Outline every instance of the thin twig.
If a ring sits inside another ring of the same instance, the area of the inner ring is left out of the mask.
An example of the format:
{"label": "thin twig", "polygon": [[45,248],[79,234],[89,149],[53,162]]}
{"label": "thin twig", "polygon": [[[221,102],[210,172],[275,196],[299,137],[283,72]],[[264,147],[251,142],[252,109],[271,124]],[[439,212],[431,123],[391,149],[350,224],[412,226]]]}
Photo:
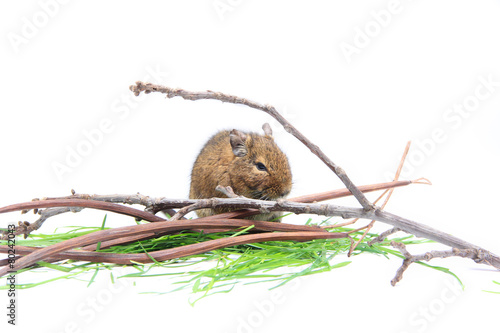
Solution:
{"label": "thin twig", "polygon": [[[188,206],[182,208],[175,213],[170,220],[171,221],[177,220],[181,218],[187,214],[193,211],[204,208],[211,204],[209,202],[205,202],[205,200],[212,200],[210,199],[200,199],[200,201],[198,201]],[[233,190],[230,186],[225,187],[218,185],[216,188],[216,190],[222,193],[228,197],[231,198],[237,198],[241,196],[236,195]],[[240,197],[243,198],[245,197]]]}
{"label": "thin twig", "polygon": [[184,207],[178,210],[169,220],[169,221],[173,221],[178,220],[183,217],[187,214],[193,211],[204,208],[208,206],[213,206],[213,203],[209,202],[213,199],[199,199],[199,201],[195,202],[192,204]]}
{"label": "thin twig", "polygon": [[417,255],[413,255],[408,251],[403,243],[392,241],[391,245],[399,250],[405,258],[401,266],[397,271],[395,277],[391,281],[391,285],[394,286],[402,279],[404,273],[413,262],[428,261],[435,258],[445,258],[458,256],[464,258],[469,258],[473,260],[477,263],[486,263],[492,265],[490,261],[492,260],[488,252],[486,253],[479,249],[473,248],[460,249],[456,248],[452,248],[451,250],[441,251],[432,251]]}
{"label": "thin twig", "polygon": [[[72,195],[68,196],[58,197],[47,197],[39,199],[37,198],[33,200],[69,199],[81,199],[99,201],[109,202],[114,203],[121,203],[131,205],[140,205],[145,207],[145,211],[155,214],[161,210],[156,205],[159,198],[150,197],[137,193],[132,195],[128,194],[116,194],[106,195],[92,194],[94,195],[86,194],[81,194],[77,193],[73,190],[71,190]],[[162,212],[166,210],[168,214],[172,215],[176,212],[168,211],[168,207],[162,210]]]}
{"label": "thin twig", "polygon": [[370,246],[376,243],[379,243],[384,241],[388,236],[400,231],[402,229],[395,227],[384,232],[380,233],[380,235],[375,238],[374,238],[367,243]]}
{"label": "thin twig", "polygon": [[[408,141],[399,164],[395,175],[393,181],[398,181],[405,161],[411,145],[411,141]],[[363,234],[353,246],[352,245],[349,251],[348,256],[350,256],[354,250],[361,242],[366,236],[373,226],[376,220],[372,220],[367,226]],[[383,192],[375,202],[376,203],[380,199],[387,193],[383,203],[380,208],[384,210],[386,206],[395,189],[392,188]]]}
{"label": "thin twig", "polygon": [[25,237],[34,230],[38,230],[48,218],[59,215],[64,213],[71,212],[76,213],[85,208],[83,207],[59,207],[55,208],[49,208],[42,210],[35,210],[40,216],[36,221],[30,224],[25,233]]}
{"label": "thin twig", "polygon": [[[165,219],[150,213],[133,208],[109,202],[70,198],[68,199],[55,199],[39,200],[11,205],[0,208],[0,214],[19,210],[24,211],[34,209],[60,207],[67,207],[67,210],[57,210],[49,211],[46,217],[64,212],[81,210],[81,208],[90,208],[108,211],[131,216],[152,222],[166,221]],[[27,223],[25,227],[15,232],[16,235],[21,234],[27,234],[40,227],[42,223],[32,224]],[[5,238],[4,234],[1,238]]]}
{"label": "thin twig", "polygon": [[[364,230],[364,232],[360,238],[355,242],[352,243],[348,253],[348,257],[350,257],[355,248],[358,246],[368,233],[375,221],[376,220],[371,220],[371,222],[367,225],[363,227],[351,231],[350,233],[359,231]],[[385,194],[392,190],[386,189],[374,202],[375,205],[380,199],[384,197]],[[360,218],[356,218],[351,221],[351,225],[352,224],[356,223],[359,219]],[[381,206],[382,210],[387,202],[387,201]]]}
{"label": "thin twig", "polygon": [[[347,189],[338,189],[336,190],[330,191],[301,196],[287,199],[289,201],[307,203],[319,202],[334,199],[340,198],[352,195]],[[364,193],[372,192],[376,191],[405,186],[412,184],[424,184],[420,179],[416,180],[401,180],[390,182],[358,186],[358,189]]]}

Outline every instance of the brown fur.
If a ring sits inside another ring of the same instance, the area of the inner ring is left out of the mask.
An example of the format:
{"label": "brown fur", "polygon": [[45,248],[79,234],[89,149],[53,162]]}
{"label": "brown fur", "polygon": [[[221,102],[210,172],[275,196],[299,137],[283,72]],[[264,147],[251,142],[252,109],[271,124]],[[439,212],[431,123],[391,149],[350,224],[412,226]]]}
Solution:
{"label": "brown fur", "polygon": [[[237,130],[227,131],[222,131],[214,135],[203,147],[195,162],[192,170],[190,192],[189,197],[195,199],[217,197],[225,197],[222,193],[215,190],[217,185],[230,186],[236,194],[255,199],[272,200],[286,197],[291,190],[292,182],[291,173],[287,157],[274,142],[270,128],[267,124],[263,126],[266,135],[261,135],[254,133],[243,133]],[[199,217],[207,216],[227,211],[227,209],[203,209],[196,211]],[[280,216],[281,211],[268,214],[261,214],[251,218],[258,220],[270,220]],[[264,165],[266,170],[259,170]]]}

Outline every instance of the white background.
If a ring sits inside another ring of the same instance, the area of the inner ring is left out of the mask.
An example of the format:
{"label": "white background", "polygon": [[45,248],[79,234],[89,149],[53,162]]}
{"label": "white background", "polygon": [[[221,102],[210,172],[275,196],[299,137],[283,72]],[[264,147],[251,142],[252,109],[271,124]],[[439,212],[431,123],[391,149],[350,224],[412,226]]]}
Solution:
{"label": "white background", "polygon": [[[499,184],[500,50],[498,38],[500,1],[335,1],[183,1],[67,1],[43,0],[2,3],[0,10],[1,41],[0,206],[30,200],[35,197],[67,195],[72,187],[79,193],[135,193],[176,198],[188,196],[190,168],[202,144],[212,133],[225,128],[259,131],[263,122],[271,122],[277,142],[289,156],[294,176],[293,196],[343,187],[340,181],[314,156],[267,115],[247,108],[213,101],[168,100],[155,94],[137,100],[127,88],[139,79],[187,89],[221,91],[275,106],[359,185],[387,181],[387,174],[395,170],[407,140],[414,141],[403,179],[429,178],[434,186],[416,185],[395,191],[387,210],[445,231],[500,254],[497,191]],[[190,307],[188,300],[194,298],[188,291],[158,296],[138,294],[143,291],[168,291],[172,286],[169,279],[129,280],[121,290],[109,289],[109,273],[100,273],[95,284],[88,288],[84,281],[62,281],[18,292],[18,325],[14,328],[6,323],[7,292],[0,296],[1,331],[74,332],[135,331],[274,332],[332,331],[415,332],[467,331],[497,325],[499,296],[481,290],[500,290],[492,281],[500,281],[499,272],[465,259],[434,260],[450,269],[462,279],[466,290],[458,289],[450,275],[413,265],[395,288],[389,283],[401,261],[367,254],[353,258],[347,267],[305,278],[271,293],[267,285],[237,286],[232,292],[209,297]],[[50,219],[41,231],[51,233],[57,225],[101,225],[102,212],[84,212]],[[57,177],[53,164],[66,164],[69,152],[85,146],[88,153]],[[90,147],[85,133],[95,133],[104,120],[111,127]],[[109,215],[108,226],[126,225],[132,221],[121,216]],[[20,282],[41,281],[49,273],[20,275]],[[10,222],[34,217],[12,214],[1,216],[2,227]],[[293,223],[305,223],[305,215],[288,219]],[[357,205],[353,199],[337,200],[340,204]],[[455,104],[465,109],[462,116],[452,110]],[[441,140],[430,141],[437,130]],[[340,256],[331,263],[349,260]],[[481,80],[493,81],[487,88]],[[378,231],[388,228],[379,224]]]}

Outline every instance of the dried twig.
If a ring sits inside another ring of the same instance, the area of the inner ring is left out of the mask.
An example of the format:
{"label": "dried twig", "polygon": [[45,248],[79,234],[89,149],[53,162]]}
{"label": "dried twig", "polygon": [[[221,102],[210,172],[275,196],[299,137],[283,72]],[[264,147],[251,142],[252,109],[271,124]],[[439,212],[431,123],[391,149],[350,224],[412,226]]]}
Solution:
{"label": "dried twig", "polygon": [[[409,141],[406,146],[399,164],[395,175],[393,180],[395,181],[399,180],[399,177],[411,145],[411,141]],[[373,226],[376,220],[372,220],[367,226],[363,234],[353,246],[352,245],[349,251],[348,256],[350,256],[354,250],[361,242],[366,236]],[[385,209],[386,206],[394,190],[392,187],[391,189],[384,191],[384,193],[377,198],[376,203],[387,193],[387,195],[384,200],[383,204],[381,205],[381,209]]]}
{"label": "dried twig", "polygon": [[181,219],[182,217],[191,212],[208,206],[212,206],[213,204],[209,201],[213,199],[200,199],[199,201],[195,202],[192,204],[184,207],[177,211],[169,220],[169,221],[173,221]]}
{"label": "dried twig", "polygon": [[64,213],[71,212],[75,213],[80,211],[86,207],[58,207],[56,208],[49,208],[41,210],[35,209],[33,211],[40,215],[40,216],[35,222],[31,223],[26,222],[22,225],[16,228],[16,234],[24,234],[25,238],[32,232],[39,229],[48,218],[59,215]]}
{"label": "dried twig", "polygon": [[446,258],[455,256],[472,259],[477,263],[484,263],[492,265],[490,261],[492,260],[490,253],[482,251],[481,249],[473,248],[464,249],[452,248],[451,250],[443,251],[432,251],[417,255],[413,255],[408,251],[403,243],[392,241],[391,245],[399,250],[405,258],[401,266],[397,271],[395,277],[391,281],[391,285],[393,286],[403,278],[403,274],[413,262],[428,261],[435,258]]}
{"label": "dried twig", "polygon": [[84,207],[108,211],[131,216],[152,222],[164,221],[166,220],[153,214],[125,206],[109,202],[70,198],[68,199],[53,199],[39,200],[11,205],[0,208],[0,214],[5,213],[22,210],[27,210],[52,207]]}
{"label": "dried twig", "polygon": [[[287,199],[289,201],[305,203],[310,203],[317,202],[345,197],[352,194],[346,189],[338,189],[336,190],[330,191],[301,196]],[[374,184],[368,185],[364,185],[358,186],[358,189],[364,193],[393,188],[410,185],[411,184],[427,184],[421,180],[423,179],[419,179],[415,180],[400,180],[391,182]]]}
{"label": "dried twig", "polygon": [[383,242],[388,236],[402,230],[400,228],[394,227],[384,232],[380,233],[380,235],[375,238],[374,238],[367,243],[370,246],[376,243]]}
{"label": "dried twig", "polygon": [[[46,210],[42,211],[42,217],[33,224],[25,223],[14,233],[17,235],[22,234],[27,235],[31,232],[38,229],[47,218],[53,216],[66,212],[73,211],[79,211],[83,208],[90,208],[108,211],[126,215],[152,222],[156,222],[165,221],[165,219],[150,213],[133,208],[109,202],[98,201],[83,199],[66,198],[64,199],[53,199],[39,200],[11,205],[0,208],[0,214],[15,211],[20,211],[25,212],[32,209],[37,210],[41,208],[51,208],[51,210]],[[4,239],[6,236],[5,231],[0,239]]]}
{"label": "dried twig", "polygon": [[[200,201],[198,201],[188,206],[182,208],[169,220],[172,221],[177,220],[181,218],[187,214],[193,211],[204,208],[208,206],[213,206],[213,204],[209,202],[204,201],[207,200],[213,200],[211,199],[200,199]],[[216,187],[216,190],[226,195],[227,197],[232,198],[239,198],[237,197],[244,198],[235,194],[231,187],[230,186],[224,187],[220,185]]]}

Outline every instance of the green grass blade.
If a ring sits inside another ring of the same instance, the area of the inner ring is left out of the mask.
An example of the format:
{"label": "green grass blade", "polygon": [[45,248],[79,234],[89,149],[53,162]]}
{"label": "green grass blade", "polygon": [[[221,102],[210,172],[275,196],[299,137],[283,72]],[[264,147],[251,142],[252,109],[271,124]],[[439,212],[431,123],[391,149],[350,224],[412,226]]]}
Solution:
{"label": "green grass blade", "polygon": [[61,265],[49,263],[48,262],[40,261],[41,262],[37,262],[37,265],[48,268],[64,272],[68,273],[74,269],[67,267]]}
{"label": "green grass blade", "polygon": [[[104,230],[105,225],[107,217],[107,215],[106,213],[103,219],[102,225],[101,226],[101,230]],[[101,242],[98,242],[96,248],[95,252],[96,251],[99,251],[101,247]]]}

